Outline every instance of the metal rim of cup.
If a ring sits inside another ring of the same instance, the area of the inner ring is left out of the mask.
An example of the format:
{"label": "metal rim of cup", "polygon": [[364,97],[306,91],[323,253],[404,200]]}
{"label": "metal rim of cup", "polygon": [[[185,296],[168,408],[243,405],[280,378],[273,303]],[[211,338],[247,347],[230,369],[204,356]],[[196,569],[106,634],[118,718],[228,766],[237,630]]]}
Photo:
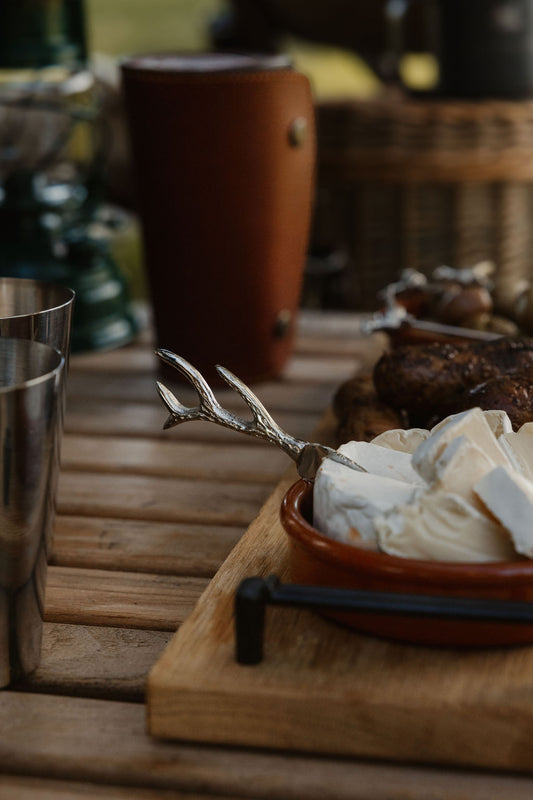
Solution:
{"label": "metal rim of cup", "polygon": [[73,302],[75,298],[75,294],[74,290],[62,285],[44,281],[29,279],[6,277],[0,277],[0,297],[2,285],[9,286],[19,287],[23,290],[27,289],[29,292],[32,287],[39,289],[44,293],[48,292],[57,293],[58,297],[57,301],[47,304],[46,307],[37,307],[33,310],[10,314],[3,314],[0,307],[0,319],[15,319],[31,317],[56,311],[66,307]]}
{"label": "metal rim of cup", "polygon": [[123,70],[139,73],[167,73],[175,75],[200,76],[208,74],[223,74],[287,70],[291,70],[293,66],[291,58],[287,54],[249,53],[228,52],[220,53],[199,53],[157,52],[155,53],[144,53],[128,56],[120,60],[120,65]]}
{"label": "metal rim of cup", "polygon": [[55,366],[39,374],[34,377],[12,383],[5,386],[0,385],[0,395],[34,386],[43,383],[60,374],[64,367],[65,361],[64,355],[57,349],[49,345],[34,340],[5,337],[0,337],[0,357],[1,355],[2,344],[8,343],[20,345],[29,351],[32,349],[36,350],[43,349],[55,354],[58,360]]}

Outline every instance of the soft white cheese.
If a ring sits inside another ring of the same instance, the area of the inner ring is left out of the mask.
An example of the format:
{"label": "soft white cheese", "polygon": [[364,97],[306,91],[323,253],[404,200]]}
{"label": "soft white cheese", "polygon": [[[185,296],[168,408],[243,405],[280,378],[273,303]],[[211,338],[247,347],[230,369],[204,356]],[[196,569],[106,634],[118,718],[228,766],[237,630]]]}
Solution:
{"label": "soft white cheese", "polygon": [[359,472],[334,462],[330,459],[325,459],[319,469],[315,478],[314,491],[314,526],[323,533],[334,539],[348,543],[376,547],[376,538],[373,523],[375,517],[389,510],[396,505],[409,503],[420,489],[414,485],[391,478]]}
{"label": "soft white cheese", "polygon": [[507,530],[514,544],[516,551],[529,557],[533,557],[533,483],[523,476],[505,466],[499,466],[485,476],[475,484],[474,491],[492,514]]}
{"label": "soft white cheese", "polygon": [[428,492],[410,503],[375,518],[374,525],[380,548],[390,555],[419,559],[460,562],[484,562],[514,560],[516,556],[509,538],[500,525],[492,521],[458,495],[445,492]]}
{"label": "soft white cheese", "polygon": [[504,434],[505,434],[513,431],[511,420],[505,411],[498,409],[492,409],[490,410],[484,410],[483,413],[496,438],[498,438]]}
{"label": "soft white cheese", "polygon": [[412,457],[412,465],[421,476],[430,484],[438,478],[436,470],[436,463],[449,443],[459,436],[464,436],[479,446],[496,465],[503,464],[511,467],[508,457],[503,451],[490,427],[484,414],[480,408],[475,408],[448,417],[432,430],[430,435],[417,449]]}
{"label": "soft white cheese", "polygon": [[412,467],[410,453],[391,450],[376,444],[363,441],[351,441],[341,446],[337,452],[345,455],[368,472],[374,475],[391,478],[420,485],[425,485],[425,481]]}
{"label": "soft white cheese", "polygon": [[[513,430],[511,420],[505,411],[498,409],[492,409],[486,410],[480,409],[491,429],[497,438],[504,433],[509,432]],[[432,434],[438,431],[450,422],[448,421],[460,415],[453,415],[442,420],[433,427],[430,432]],[[462,414],[467,412],[459,412]]]}
{"label": "soft white cheese", "polygon": [[533,423],[526,423],[516,432],[507,432],[499,437],[499,444],[507,455],[513,465],[522,475],[530,480],[533,480]]}
{"label": "soft white cheese", "polygon": [[314,490],[314,525],[327,536],[357,546],[381,550],[396,556],[456,562],[483,562],[516,560],[518,552],[533,559],[533,423],[528,423],[514,434],[507,413],[497,410],[486,411],[476,408],[446,418],[429,432],[421,429],[387,431],[370,442],[349,442],[338,450],[368,471],[358,472],[325,458],[316,476]]}
{"label": "soft white cheese", "polygon": [[442,491],[458,495],[483,512],[485,508],[473,491],[473,485],[486,474],[495,468],[495,464],[477,444],[462,434],[450,442],[444,449],[435,463],[435,473],[436,477],[431,486],[431,491]]}
{"label": "soft white cheese", "polygon": [[418,447],[429,435],[429,431],[421,428],[414,428],[410,429],[391,429],[380,434],[373,439],[371,443],[377,445],[394,450],[412,454]]}

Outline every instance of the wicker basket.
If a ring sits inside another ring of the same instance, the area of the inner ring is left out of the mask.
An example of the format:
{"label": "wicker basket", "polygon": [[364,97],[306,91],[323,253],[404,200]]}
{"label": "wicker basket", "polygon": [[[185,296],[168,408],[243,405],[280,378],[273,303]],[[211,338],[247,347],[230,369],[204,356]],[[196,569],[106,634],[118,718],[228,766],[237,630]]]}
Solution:
{"label": "wicker basket", "polygon": [[533,102],[463,102],[435,100],[416,100],[396,96],[378,101],[322,103],[317,110],[319,145],[319,210],[327,196],[328,218],[336,220],[338,230],[331,235],[342,238],[351,258],[344,298],[348,308],[375,308],[377,291],[396,277],[402,268],[414,267],[428,274],[441,264],[461,268],[489,259],[496,264],[496,295],[505,302],[516,295],[520,283],[533,277]]}

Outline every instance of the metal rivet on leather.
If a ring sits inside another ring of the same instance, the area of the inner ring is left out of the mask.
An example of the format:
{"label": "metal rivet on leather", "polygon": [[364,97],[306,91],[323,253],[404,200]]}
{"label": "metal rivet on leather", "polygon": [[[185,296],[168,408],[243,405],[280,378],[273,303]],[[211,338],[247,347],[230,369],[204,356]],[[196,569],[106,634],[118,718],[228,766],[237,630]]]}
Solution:
{"label": "metal rivet on leather", "polygon": [[308,125],[305,117],[297,117],[291,122],[288,133],[289,143],[292,147],[299,147],[303,145],[306,139]]}

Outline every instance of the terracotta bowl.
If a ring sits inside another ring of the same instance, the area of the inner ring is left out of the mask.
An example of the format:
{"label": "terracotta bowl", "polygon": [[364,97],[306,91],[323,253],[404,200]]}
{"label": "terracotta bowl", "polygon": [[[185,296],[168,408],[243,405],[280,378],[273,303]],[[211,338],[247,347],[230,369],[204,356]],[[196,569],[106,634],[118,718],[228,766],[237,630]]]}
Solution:
{"label": "terracotta bowl", "polygon": [[[281,505],[281,521],[289,537],[291,579],[294,583],[402,593],[525,601],[533,601],[533,561],[500,562],[487,564],[466,564],[405,559],[354,547],[328,538],[312,526],[312,485],[300,479],[287,492]],[[346,612],[327,612],[329,616],[359,631],[406,642],[446,646],[484,646],[533,643],[533,625],[496,622],[458,621],[441,619]]]}

